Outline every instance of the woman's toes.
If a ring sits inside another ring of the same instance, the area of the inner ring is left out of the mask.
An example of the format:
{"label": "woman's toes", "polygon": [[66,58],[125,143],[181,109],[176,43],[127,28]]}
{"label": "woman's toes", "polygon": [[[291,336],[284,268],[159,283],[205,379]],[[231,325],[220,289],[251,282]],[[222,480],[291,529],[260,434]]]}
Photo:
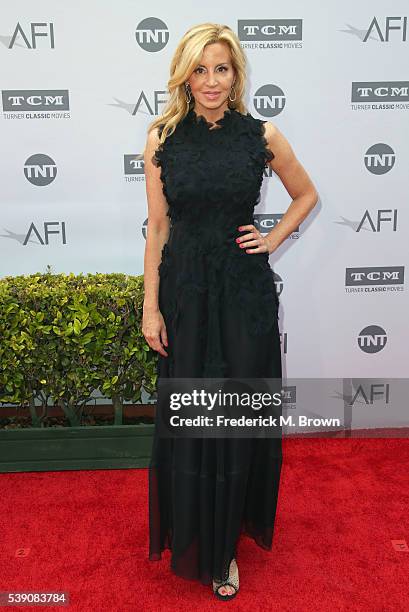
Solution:
{"label": "woman's toes", "polygon": [[219,593],[222,595],[228,595],[232,594],[232,588],[229,586],[224,586],[219,589]]}

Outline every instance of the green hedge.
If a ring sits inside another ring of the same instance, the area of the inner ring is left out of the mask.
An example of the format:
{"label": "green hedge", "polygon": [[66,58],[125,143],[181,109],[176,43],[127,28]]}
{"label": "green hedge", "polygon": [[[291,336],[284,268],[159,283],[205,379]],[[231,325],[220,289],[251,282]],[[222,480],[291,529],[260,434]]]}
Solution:
{"label": "green hedge", "polygon": [[149,395],[155,392],[157,372],[157,353],[149,347],[141,331],[143,296],[143,276],[129,276],[121,273],[103,274],[51,274],[49,270],[45,273],[0,278],[0,404],[13,404],[20,407],[29,407],[34,427],[41,426],[35,405],[42,404],[44,415],[49,405],[58,405],[63,409],[71,426],[80,425],[84,406],[90,401],[93,391],[98,390],[113,402],[116,424],[122,423],[122,407],[124,401],[140,402],[143,388]]}

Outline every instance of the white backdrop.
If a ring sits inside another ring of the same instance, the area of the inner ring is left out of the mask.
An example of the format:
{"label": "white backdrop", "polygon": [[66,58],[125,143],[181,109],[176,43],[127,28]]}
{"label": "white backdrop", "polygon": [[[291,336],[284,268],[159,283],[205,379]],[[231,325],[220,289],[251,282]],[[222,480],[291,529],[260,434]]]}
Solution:
{"label": "white backdrop", "polygon": [[[298,377],[408,377],[408,301],[404,275],[408,260],[409,66],[408,60],[407,1],[394,1],[390,7],[380,0],[329,2],[290,0],[280,6],[262,0],[254,7],[210,0],[202,8],[184,0],[174,3],[159,1],[152,5],[134,1],[69,3],[27,1],[2,5],[0,46],[2,102],[1,145],[1,276],[45,272],[48,263],[54,272],[113,272],[142,274],[147,212],[143,162],[138,157],[145,143],[147,126],[165,105],[170,61],[179,39],[191,25],[208,21],[228,24],[239,34],[248,59],[247,108],[255,117],[271,120],[287,138],[318,189],[320,200],[311,214],[270,258],[280,294],[280,325],[285,376]],[[279,220],[292,200],[273,171],[266,171],[255,219],[266,232]]]}

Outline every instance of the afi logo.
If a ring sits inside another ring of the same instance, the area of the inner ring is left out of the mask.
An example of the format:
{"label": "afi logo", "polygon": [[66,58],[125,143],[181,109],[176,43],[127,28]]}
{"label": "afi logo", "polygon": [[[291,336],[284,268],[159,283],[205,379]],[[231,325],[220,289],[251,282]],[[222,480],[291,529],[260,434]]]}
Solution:
{"label": "afi logo", "polygon": [[[373,19],[363,39],[363,42],[367,42],[368,38],[380,40],[382,42],[389,42],[390,38],[389,37],[391,31],[396,31],[400,33],[399,37],[402,42],[406,42],[407,38],[407,16],[402,17],[385,17],[385,21],[381,26],[375,16]],[[398,38],[398,35],[394,35],[395,38]]]}
{"label": "afi logo", "polygon": [[[65,222],[52,221],[50,222],[43,222],[43,229],[38,229],[34,222],[31,223],[27,232],[25,233],[18,233],[7,230],[7,234],[3,234],[2,237],[14,240],[25,246],[29,243],[39,244],[43,246],[49,244],[49,236],[53,234],[60,235],[62,244],[66,244],[66,237]],[[54,226],[57,226],[57,229],[50,229]]]}
{"label": "afi logo", "polygon": [[367,221],[370,228],[373,232],[380,233],[382,224],[392,224],[393,231],[397,231],[397,209],[391,210],[393,209],[379,209],[376,213],[374,220],[368,210],[366,210],[358,227],[356,231],[359,232],[366,221]]}
{"label": "afi logo", "polygon": [[366,405],[374,405],[375,401],[384,400],[385,404],[389,404],[390,392],[390,383],[377,382],[368,384],[364,382],[354,386],[354,393],[348,400],[348,404],[353,406],[358,403],[362,403]]}
{"label": "afi logo", "polygon": [[397,209],[379,209],[373,217],[367,209],[360,221],[354,221],[341,216],[342,221],[337,221],[334,223],[347,226],[355,232],[360,232],[361,230],[379,233],[385,224],[391,225],[393,231],[397,231]]}
{"label": "afi logo", "polygon": [[[136,115],[139,111],[142,106],[143,110],[140,113],[144,115],[148,114],[151,116],[159,115],[160,109],[160,105],[166,104],[167,100],[165,99],[161,99],[161,95],[166,95],[166,91],[162,90],[155,90],[153,93],[153,100],[146,95],[144,91],[141,91],[133,109],[130,105],[126,105],[126,110],[130,110],[132,115]],[[115,105],[119,108],[123,109],[125,107],[120,103]]]}
{"label": "afi logo", "polygon": [[15,45],[19,47],[24,46],[28,49],[37,49],[36,42],[38,38],[46,38],[49,43],[49,47],[53,49],[55,48],[54,41],[54,30],[53,23],[41,23],[32,22],[26,32],[18,22],[16,26],[11,38],[8,48],[12,49]]}

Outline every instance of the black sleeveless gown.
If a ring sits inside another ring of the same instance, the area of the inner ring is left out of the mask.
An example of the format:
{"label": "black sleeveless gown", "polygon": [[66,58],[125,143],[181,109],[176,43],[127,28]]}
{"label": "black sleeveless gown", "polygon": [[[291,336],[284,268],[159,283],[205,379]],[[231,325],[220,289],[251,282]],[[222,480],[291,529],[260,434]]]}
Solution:
{"label": "black sleeveless gown", "polygon": [[[163,191],[168,203],[171,226],[169,237],[163,248],[159,272],[159,306],[165,321],[168,337],[168,358],[158,354],[158,377],[262,377],[282,379],[281,352],[278,319],[279,302],[268,254],[246,253],[234,240],[248,231],[238,231],[239,226],[254,223],[253,210],[260,200],[260,191],[265,166],[275,156],[267,147],[263,121],[233,109],[227,109],[214,128],[191,108],[174,131],[156,151],[152,161],[161,168]],[[238,538],[243,534],[251,537],[262,549],[271,550],[282,462],[281,438],[202,438],[188,439],[159,437],[156,423],[149,472],[149,560],[159,560],[164,549],[171,549],[171,570],[179,576],[206,584],[227,578],[230,561],[236,554]]]}

